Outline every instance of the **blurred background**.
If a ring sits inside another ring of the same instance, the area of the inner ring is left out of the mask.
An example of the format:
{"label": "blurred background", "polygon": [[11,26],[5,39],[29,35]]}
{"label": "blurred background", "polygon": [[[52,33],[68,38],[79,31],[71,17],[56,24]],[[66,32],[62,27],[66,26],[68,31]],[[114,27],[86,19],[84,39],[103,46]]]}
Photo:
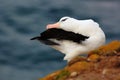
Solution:
{"label": "blurred background", "polygon": [[44,45],[37,41],[30,41],[30,37],[31,38],[38,35],[43,31],[45,30],[45,26],[50,23],[53,23],[57,21],[62,17],[64,16],[68,16],[73,17],[79,19],[92,19],[98,22],[106,34],[107,40],[106,44],[107,43],[113,40],[120,40],[120,1],[118,0],[0,0],[0,80],[36,80],[54,71],[62,68],[66,65],[66,61],[63,61],[63,57],[64,55],[53,49],[48,46]]}

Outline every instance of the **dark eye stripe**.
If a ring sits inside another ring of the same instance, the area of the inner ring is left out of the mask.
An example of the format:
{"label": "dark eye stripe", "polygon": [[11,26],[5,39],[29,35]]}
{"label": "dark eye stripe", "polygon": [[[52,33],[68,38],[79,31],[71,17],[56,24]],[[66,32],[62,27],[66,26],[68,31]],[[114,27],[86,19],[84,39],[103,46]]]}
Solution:
{"label": "dark eye stripe", "polygon": [[65,21],[69,18],[64,18],[66,19],[64,19],[60,21]]}

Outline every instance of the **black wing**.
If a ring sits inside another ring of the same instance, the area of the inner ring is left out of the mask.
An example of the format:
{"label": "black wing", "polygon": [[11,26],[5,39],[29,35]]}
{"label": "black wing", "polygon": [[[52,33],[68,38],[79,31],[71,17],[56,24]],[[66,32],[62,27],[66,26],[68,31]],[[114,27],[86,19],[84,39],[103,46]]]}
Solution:
{"label": "black wing", "polygon": [[40,36],[35,37],[31,38],[31,40],[38,40],[43,43],[47,45],[59,45],[59,44],[47,39],[44,39]]}
{"label": "black wing", "polygon": [[90,38],[87,36],[85,36],[81,34],[75,33],[70,31],[66,31],[62,29],[53,28],[49,29],[41,33],[41,36],[32,38],[31,40],[37,39],[38,40],[42,41],[44,43],[45,40],[45,44],[47,40],[47,44],[50,45],[48,43],[50,42],[51,43],[52,42],[54,44],[52,45],[57,44],[57,45],[59,44],[52,41],[48,40],[50,39],[63,40],[68,40],[78,43],[80,43],[86,39]]}

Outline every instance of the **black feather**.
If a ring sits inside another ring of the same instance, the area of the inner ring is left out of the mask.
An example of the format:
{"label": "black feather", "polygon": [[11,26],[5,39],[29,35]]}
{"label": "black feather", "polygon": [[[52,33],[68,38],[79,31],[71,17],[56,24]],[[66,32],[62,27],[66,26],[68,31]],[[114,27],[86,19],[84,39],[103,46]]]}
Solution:
{"label": "black feather", "polygon": [[[41,36],[38,37],[35,37],[30,40],[34,40],[36,39],[46,44],[49,45],[51,44],[52,45],[51,43],[53,43],[53,46],[55,44],[55,45],[58,45],[58,43],[56,43],[48,39],[56,39],[56,40],[69,40],[77,43],[80,43],[86,39],[90,38],[88,36],[85,36],[81,34],[75,33],[70,31],[66,31],[62,29],[58,29],[58,28],[51,28],[51,29],[49,29],[43,32],[40,34]],[[49,43],[50,43],[50,44]]]}

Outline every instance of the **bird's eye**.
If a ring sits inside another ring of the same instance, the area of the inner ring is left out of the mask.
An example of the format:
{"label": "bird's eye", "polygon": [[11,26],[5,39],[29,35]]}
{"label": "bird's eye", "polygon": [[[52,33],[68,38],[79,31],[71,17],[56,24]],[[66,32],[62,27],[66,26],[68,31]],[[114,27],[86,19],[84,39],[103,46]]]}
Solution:
{"label": "bird's eye", "polygon": [[64,18],[66,19],[62,19],[61,22],[65,21],[69,18]]}

